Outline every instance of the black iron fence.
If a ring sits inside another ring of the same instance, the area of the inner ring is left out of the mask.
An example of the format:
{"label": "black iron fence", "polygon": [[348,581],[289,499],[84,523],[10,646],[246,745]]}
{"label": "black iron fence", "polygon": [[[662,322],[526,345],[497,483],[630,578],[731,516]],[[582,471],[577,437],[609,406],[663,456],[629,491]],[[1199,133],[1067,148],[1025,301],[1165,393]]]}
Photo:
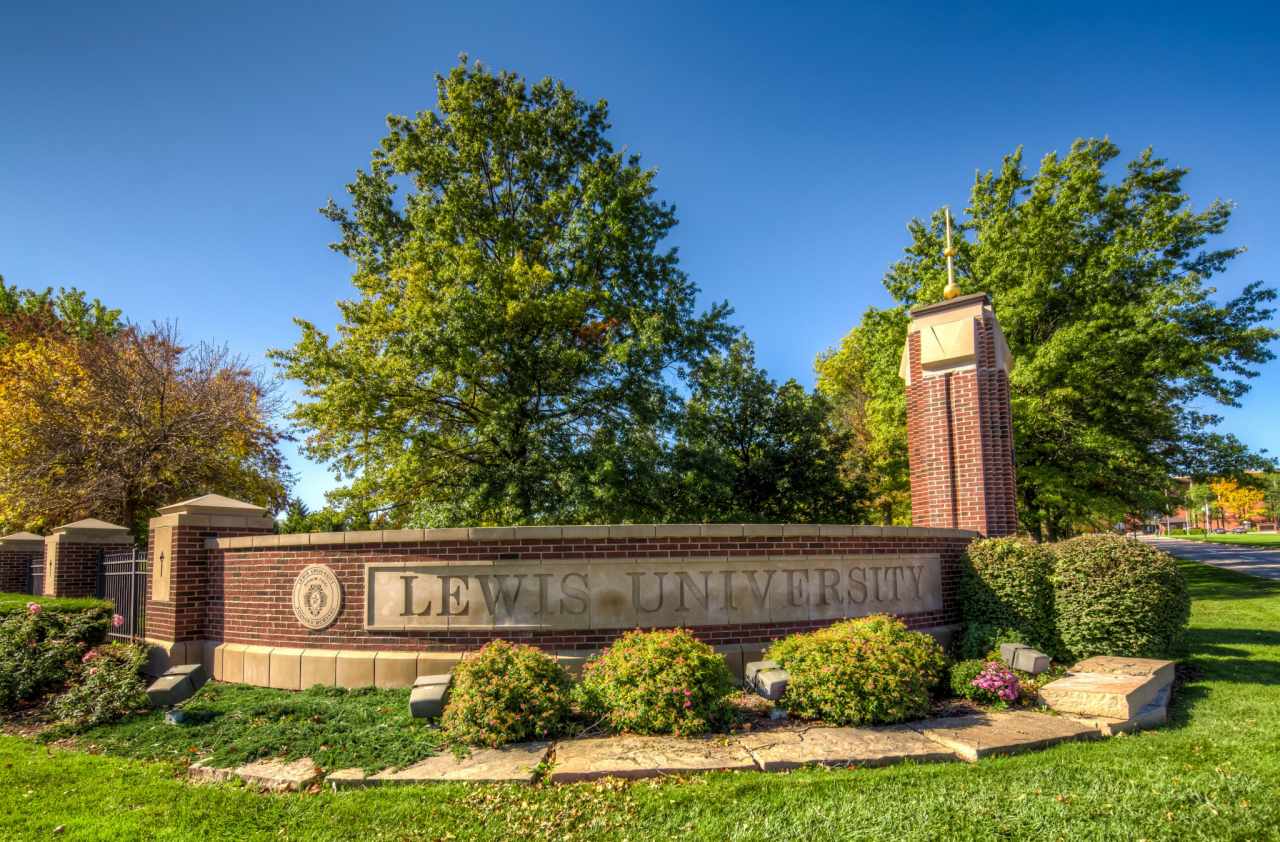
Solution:
{"label": "black iron fence", "polygon": [[43,554],[32,556],[32,557],[27,569],[27,581],[26,592],[32,595],[39,595],[43,594],[44,587],[45,569]]}
{"label": "black iron fence", "polygon": [[142,640],[145,633],[145,607],[147,598],[149,573],[146,548],[134,548],[127,551],[104,554],[100,566],[98,596],[112,601],[115,605],[115,611],[123,620],[122,624],[111,628],[108,636],[117,640]]}

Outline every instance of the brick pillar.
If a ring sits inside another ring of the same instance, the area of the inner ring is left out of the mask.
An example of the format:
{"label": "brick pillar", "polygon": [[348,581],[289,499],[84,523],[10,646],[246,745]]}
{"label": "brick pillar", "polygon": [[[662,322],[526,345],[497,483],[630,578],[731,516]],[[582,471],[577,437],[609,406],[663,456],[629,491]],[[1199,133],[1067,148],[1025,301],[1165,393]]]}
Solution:
{"label": "brick pillar", "polygon": [[44,595],[60,597],[82,597],[93,596],[97,593],[101,558],[104,553],[126,550],[133,545],[133,538],[127,528],[95,519],[86,519],[56,528],[45,540],[45,568]]}
{"label": "brick pillar", "polygon": [[32,563],[43,560],[45,538],[28,532],[19,532],[0,538],[0,592],[9,593],[26,593],[29,579],[30,567]]}
{"label": "brick pillar", "polygon": [[200,663],[209,658],[208,668],[212,668],[211,654],[213,645],[221,636],[220,620],[216,628],[209,627],[209,605],[221,602],[221,575],[205,545],[207,539],[273,533],[275,524],[264,508],[218,495],[207,495],[161,508],[158,516],[150,521],[149,561],[150,589],[146,612],[146,637],[152,648],[151,672],[160,671],[170,663]]}
{"label": "brick pillar", "polygon": [[913,309],[899,374],[906,380],[912,519],[915,526],[963,528],[991,536],[1011,535],[1017,530],[1015,486],[1008,373],[1013,363],[987,294],[980,293]]}

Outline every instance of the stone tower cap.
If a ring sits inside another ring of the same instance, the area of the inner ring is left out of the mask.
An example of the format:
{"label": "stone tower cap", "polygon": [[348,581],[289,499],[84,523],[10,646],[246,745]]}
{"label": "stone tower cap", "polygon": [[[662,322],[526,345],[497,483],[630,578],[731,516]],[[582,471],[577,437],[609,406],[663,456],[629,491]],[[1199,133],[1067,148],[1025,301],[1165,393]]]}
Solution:
{"label": "stone tower cap", "polygon": [[188,513],[208,513],[265,514],[267,510],[263,507],[216,494],[207,494],[181,502],[158,508],[159,514]]}
{"label": "stone tower cap", "polygon": [[21,531],[6,536],[0,537],[0,545],[8,544],[31,543],[39,543],[43,544],[45,538],[30,532]]}
{"label": "stone tower cap", "polygon": [[87,518],[57,527],[54,531],[110,531],[114,532],[121,531],[128,531],[126,527],[106,522],[99,519]]}

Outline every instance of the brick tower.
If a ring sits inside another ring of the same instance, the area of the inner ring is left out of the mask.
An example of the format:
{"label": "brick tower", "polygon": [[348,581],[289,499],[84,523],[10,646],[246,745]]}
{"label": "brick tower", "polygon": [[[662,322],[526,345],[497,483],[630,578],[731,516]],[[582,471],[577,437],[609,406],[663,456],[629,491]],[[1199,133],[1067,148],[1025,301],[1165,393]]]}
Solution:
{"label": "brick tower", "polygon": [[980,292],[913,309],[899,374],[906,380],[908,437],[913,526],[965,528],[989,536],[1011,535],[1016,531],[1015,486],[1008,373],[1013,362],[987,295]]}

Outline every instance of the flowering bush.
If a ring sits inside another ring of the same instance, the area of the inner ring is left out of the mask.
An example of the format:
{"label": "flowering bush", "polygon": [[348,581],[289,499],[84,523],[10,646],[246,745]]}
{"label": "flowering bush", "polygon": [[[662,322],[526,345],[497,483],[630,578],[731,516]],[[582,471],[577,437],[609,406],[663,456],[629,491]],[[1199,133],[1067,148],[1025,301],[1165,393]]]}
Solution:
{"label": "flowering bush", "polygon": [[1021,692],[1020,681],[1014,672],[998,661],[984,661],[980,659],[973,659],[955,663],[951,668],[950,681],[952,690],[959,696],[979,703],[1002,708],[1018,700]]}
{"label": "flowering bush", "polygon": [[941,681],[946,662],[941,647],[927,634],[909,631],[901,621],[883,614],[838,623],[825,629],[784,639],[769,649],[768,656],[789,672],[790,680],[781,704],[790,712],[802,718],[820,719],[842,725],[897,722],[924,716],[929,710],[931,689]]}
{"label": "flowering bush", "polygon": [[997,698],[998,700],[1007,704],[1016,701],[1019,697],[1020,688],[1017,676],[1007,667],[998,661],[990,661],[985,663],[983,669],[971,682],[974,687]]}
{"label": "flowering bush", "polygon": [[634,631],[625,634],[585,667],[583,679],[577,690],[577,699],[584,713],[600,717],[614,730],[646,734],[696,735],[727,724],[730,716],[728,698],[734,691],[733,677],[723,657],[683,628],[648,632]]}
{"label": "flowering bush", "polygon": [[463,660],[456,667],[442,719],[442,727],[452,739],[462,743],[495,747],[511,742],[550,737],[560,732],[569,713],[571,685],[569,676],[553,657],[533,647],[498,640],[490,643],[473,656]]}
{"label": "flowering bush", "polygon": [[37,602],[30,602],[24,611],[0,618],[0,710],[10,709],[64,683],[74,675],[81,657],[88,648],[104,639],[107,630],[108,618],[106,606],[71,612],[49,609]]}
{"label": "flowering bush", "polygon": [[82,656],[79,674],[68,691],[57,698],[53,704],[53,711],[62,723],[61,731],[78,731],[96,725],[114,721],[148,706],[142,672],[147,660],[146,648],[137,644],[113,643],[90,649]]}

